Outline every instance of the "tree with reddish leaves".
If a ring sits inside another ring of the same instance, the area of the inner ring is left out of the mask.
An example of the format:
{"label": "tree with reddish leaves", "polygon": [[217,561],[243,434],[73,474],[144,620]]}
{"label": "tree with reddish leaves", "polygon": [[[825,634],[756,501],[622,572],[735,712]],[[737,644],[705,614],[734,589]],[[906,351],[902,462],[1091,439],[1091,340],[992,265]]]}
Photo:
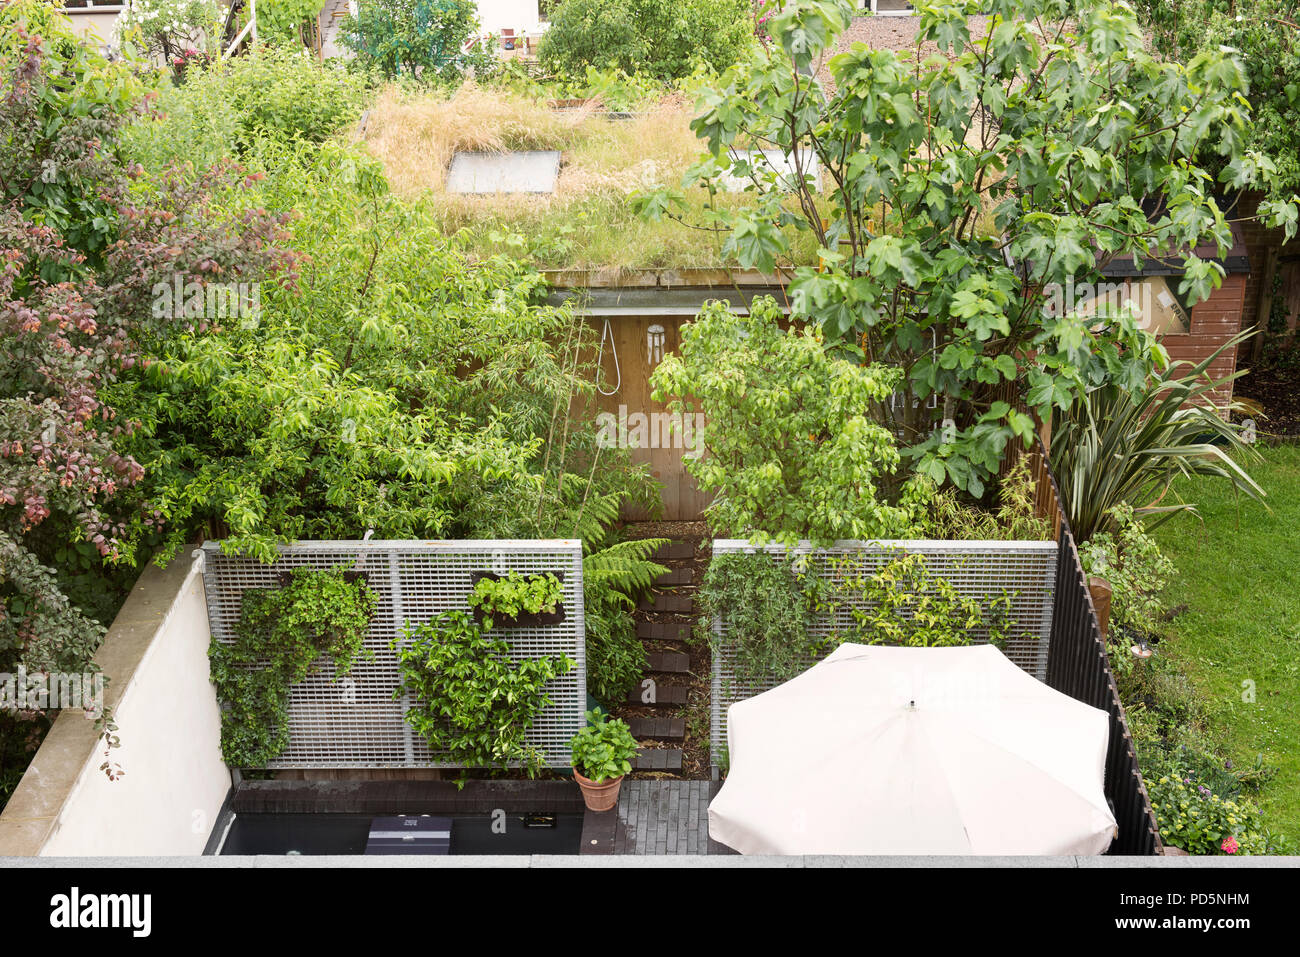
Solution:
{"label": "tree with reddish leaves", "polygon": [[[0,672],[86,672],[104,627],[66,594],[67,569],[52,558],[70,544],[91,564],[133,563],[158,515],[136,491],[145,471],[121,446],[138,424],[119,417],[111,401],[115,390],[130,389],[130,372],[148,350],[171,336],[205,331],[207,319],[157,307],[160,289],[205,290],[214,283],[294,281],[295,256],[284,247],[283,218],[239,203],[242,173],[233,167],[150,175],[124,164],[115,149],[115,134],[149,106],[144,88],[128,70],[107,63],[91,50],[62,36],[55,43],[20,34],[0,47],[0,393]],[[0,801],[15,784],[13,750],[31,746],[31,722],[40,720],[40,708],[0,715]],[[105,740],[112,741],[112,727],[105,718]]]}

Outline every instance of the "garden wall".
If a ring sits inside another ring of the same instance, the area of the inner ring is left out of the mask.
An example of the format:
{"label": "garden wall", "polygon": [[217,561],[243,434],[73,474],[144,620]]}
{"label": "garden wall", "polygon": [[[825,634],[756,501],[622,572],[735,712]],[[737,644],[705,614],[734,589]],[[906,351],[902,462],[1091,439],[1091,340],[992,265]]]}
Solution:
{"label": "garden wall", "polygon": [[221,554],[219,543],[204,543],[208,612],[213,635],[224,642],[233,639],[245,588],[279,588],[279,574],[294,568],[348,566],[363,572],[378,602],[365,644],[372,658],[358,660],[349,676],[337,682],[328,668],[294,686],[289,709],[290,742],[271,768],[423,768],[448,766],[417,737],[403,718],[411,700],[393,698],[401,680],[391,641],[401,635],[407,622],[417,626],[450,609],[466,610],[474,571],[562,575],[565,617],[560,624],[511,628],[502,632],[515,659],[567,655],[577,667],[548,684],[550,702],[527,736],[553,767],[569,767],[569,740],[583,725],[586,706],[586,676],[581,542],[574,540],[475,540],[471,541],[321,541],[283,546],[275,564]]}
{"label": "garden wall", "polygon": [[[1024,632],[1035,637],[1008,640],[1003,650],[1007,657],[1040,680],[1046,680],[1057,573],[1058,544],[1050,541],[915,541],[839,542],[833,548],[814,550],[802,545],[796,553],[812,553],[816,562],[820,559],[823,577],[827,577],[826,557],[853,555],[861,559],[863,572],[870,574],[904,552],[924,554],[929,572],[950,581],[962,595],[985,601],[1007,595],[1011,598],[1010,618],[1017,622],[1017,633]],[[751,682],[737,680],[730,655],[715,649],[713,657],[711,736],[711,757],[716,773],[718,758],[725,753],[727,710],[731,705],[776,686],[777,681]],[[815,634],[827,634],[852,627],[851,605],[845,607],[810,630]],[[747,540],[714,540],[713,555],[756,550]],[[780,560],[788,552],[783,546],[768,546],[762,549]],[[722,619],[713,621],[714,634],[720,638],[726,635],[727,623]],[[977,643],[988,639],[977,630],[973,635]]]}
{"label": "garden wall", "polygon": [[164,568],[146,567],[94,658],[108,678],[104,697],[119,727],[121,746],[110,755],[126,774],[113,782],[99,769],[106,756],[93,724],[80,710],[62,710],[0,818],[0,856],[200,855],[233,780],[220,754],[220,714],[208,671],[209,631],[200,561],[185,555]]}

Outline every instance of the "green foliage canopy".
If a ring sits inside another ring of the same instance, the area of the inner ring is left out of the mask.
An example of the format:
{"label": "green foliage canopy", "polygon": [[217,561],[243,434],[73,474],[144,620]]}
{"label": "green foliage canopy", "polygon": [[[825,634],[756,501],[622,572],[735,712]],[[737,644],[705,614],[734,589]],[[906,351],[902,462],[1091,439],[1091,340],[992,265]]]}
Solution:
{"label": "green foliage canopy", "polygon": [[643,73],[664,80],[685,77],[700,63],[720,72],[744,56],[752,43],[752,12],[749,0],[565,0],[555,12],[538,51],[545,68],[566,75],[580,75],[589,67],[621,70],[629,74]]}
{"label": "green foliage canopy", "polygon": [[1248,80],[1253,119],[1248,135],[1249,145],[1275,163],[1278,173],[1271,189],[1272,198],[1296,203],[1295,193],[1300,193],[1300,9],[1293,0],[1135,0],[1134,6],[1144,24],[1149,27],[1158,51],[1179,62],[1189,62],[1203,52],[1227,47],[1236,51]]}
{"label": "green foliage canopy", "polygon": [[[1105,0],[960,0],[919,4],[919,40],[935,43],[943,55],[924,59],[858,44],[829,58],[830,88],[815,73],[853,12],[846,0],[789,0],[768,23],[774,43],[727,72],[693,124],[711,155],[687,174],[685,186],[732,176],[749,182],[755,205],[748,209],[714,208],[706,224],[727,229],[725,250],[744,266],[770,271],[791,252],[786,226],[814,235],[821,263],[798,268],[788,290],[795,317],[813,321],[842,353],[902,370],[897,397],[881,410],[914,470],[980,497],[1000,465],[1009,441],[1032,442],[1033,421],[1003,398],[1008,388],[1023,389],[1030,407],[1044,417],[1105,377],[1136,388],[1150,372],[1144,335],[1129,312],[1090,318],[1051,307],[1051,290],[1075,281],[1096,281],[1099,261],[1130,252],[1139,260],[1209,242],[1226,251],[1232,236],[1214,190],[1272,182],[1275,164],[1249,146],[1245,75],[1237,60],[1217,49],[1203,51],[1184,65],[1163,62],[1148,52],[1131,8]],[[1180,289],[1196,301],[1222,281],[1222,267],[1191,255]],[[743,151],[759,146],[789,155],[802,176],[779,177],[754,170]],[[651,217],[686,208],[680,193],[662,189],[641,196],[640,206]],[[1263,214],[1294,232],[1297,208],[1269,202]],[[991,14],[988,36],[973,42],[966,16]],[[1218,183],[1196,160],[1207,153],[1221,160]],[[826,185],[825,196],[815,189],[814,167]]]}
{"label": "green foliage canopy", "polygon": [[703,439],[709,455],[686,462],[702,490],[718,492],[707,513],[716,533],[793,545],[803,538],[825,545],[836,540],[905,537],[916,522],[927,488],[923,483],[908,482],[897,506],[885,502],[885,485],[901,460],[891,435],[879,422],[880,409],[898,383],[897,371],[881,366],[867,366],[829,354],[815,328],[782,329],[780,309],[769,296],[754,301],[747,316],[734,315],[724,303],[709,302],[696,320],[683,326],[679,354],[666,357],[650,379],[656,400],[669,400],[673,413],[708,410]]}
{"label": "green foliage canopy", "polygon": [[481,71],[492,67],[493,59],[490,51],[477,47],[469,53],[462,53],[463,44],[478,33],[477,5],[471,0],[360,0],[357,15],[344,17],[339,37],[354,54],[359,65],[390,79],[402,76],[427,82],[454,79],[471,67]]}

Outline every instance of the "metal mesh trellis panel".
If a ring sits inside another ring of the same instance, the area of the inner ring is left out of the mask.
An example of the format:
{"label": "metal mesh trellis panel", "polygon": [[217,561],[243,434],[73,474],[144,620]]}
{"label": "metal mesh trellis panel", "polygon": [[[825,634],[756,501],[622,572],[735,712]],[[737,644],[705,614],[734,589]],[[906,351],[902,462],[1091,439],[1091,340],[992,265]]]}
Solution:
{"label": "metal mesh trellis panel", "polygon": [[420,625],[444,610],[469,610],[465,600],[472,587],[471,572],[563,573],[565,620],[555,625],[510,628],[502,631],[514,660],[567,654],[576,667],[548,684],[550,703],[531,728],[527,739],[544,754],[550,767],[567,767],[570,763],[569,741],[584,723],[586,680],[581,542],[574,540],[473,540],[469,541],[321,541],[281,546],[279,559],[273,565],[221,553],[219,543],[204,543],[204,577],[211,630],[216,640],[231,641],[241,614],[242,593],[249,588],[277,588],[279,573],[303,566],[318,568],[348,566],[364,572],[377,600],[365,646],[374,657],[357,661],[350,676],[335,682],[329,663],[292,689],[289,711],[290,742],[270,768],[448,767],[403,720],[411,701],[393,698],[401,679],[391,641],[401,635],[406,624]]}
{"label": "metal mesh trellis panel", "polygon": [[[777,561],[787,561],[795,555],[806,555],[812,571],[829,580],[835,573],[834,559],[852,555],[856,571],[868,576],[902,554],[922,553],[929,572],[950,582],[961,595],[985,601],[1007,595],[1010,599],[1009,619],[1015,623],[1013,633],[1033,636],[1009,639],[1002,649],[1009,659],[1040,680],[1046,680],[1054,601],[1058,547],[1056,542],[1010,541],[908,541],[840,542],[830,549],[812,549],[805,545],[791,552],[782,546],[766,546],[762,550]],[[726,646],[727,621],[718,618],[711,624],[717,640],[713,654],[711,708],[711,760],[715,768],[725,748],[727,711],[731,705],[776,686],[777,680],[742,680],[736,676],[734,655]],[[852,602],[847,603],[809,629],[815,636],[849,631],[853,628]],[[746,540],[714,540],[713,555],[759,550]],[[986,629],[973,632],[976,642],[988,640]]]}

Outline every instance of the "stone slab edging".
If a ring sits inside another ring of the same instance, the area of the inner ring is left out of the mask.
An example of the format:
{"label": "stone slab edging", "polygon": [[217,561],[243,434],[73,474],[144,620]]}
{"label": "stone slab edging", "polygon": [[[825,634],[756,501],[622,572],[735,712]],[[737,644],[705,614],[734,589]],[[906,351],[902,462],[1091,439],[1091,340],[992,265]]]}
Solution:
{"label": "stone slab edging", "polygon": [[[36,857],[55,832],[60,816],[86,775],[101,774],[102,746],[94,724],[81,709],[62,709],[0,817],[0,857]],[[131,689],[135,678],[154,646],[155,638],[165,630],[178,604],[201,571],[202,559],[185,554],[162,568],[149,562],[106,634],[94,660],[106,676],[104,695],[106,707],[115,709]]]}

